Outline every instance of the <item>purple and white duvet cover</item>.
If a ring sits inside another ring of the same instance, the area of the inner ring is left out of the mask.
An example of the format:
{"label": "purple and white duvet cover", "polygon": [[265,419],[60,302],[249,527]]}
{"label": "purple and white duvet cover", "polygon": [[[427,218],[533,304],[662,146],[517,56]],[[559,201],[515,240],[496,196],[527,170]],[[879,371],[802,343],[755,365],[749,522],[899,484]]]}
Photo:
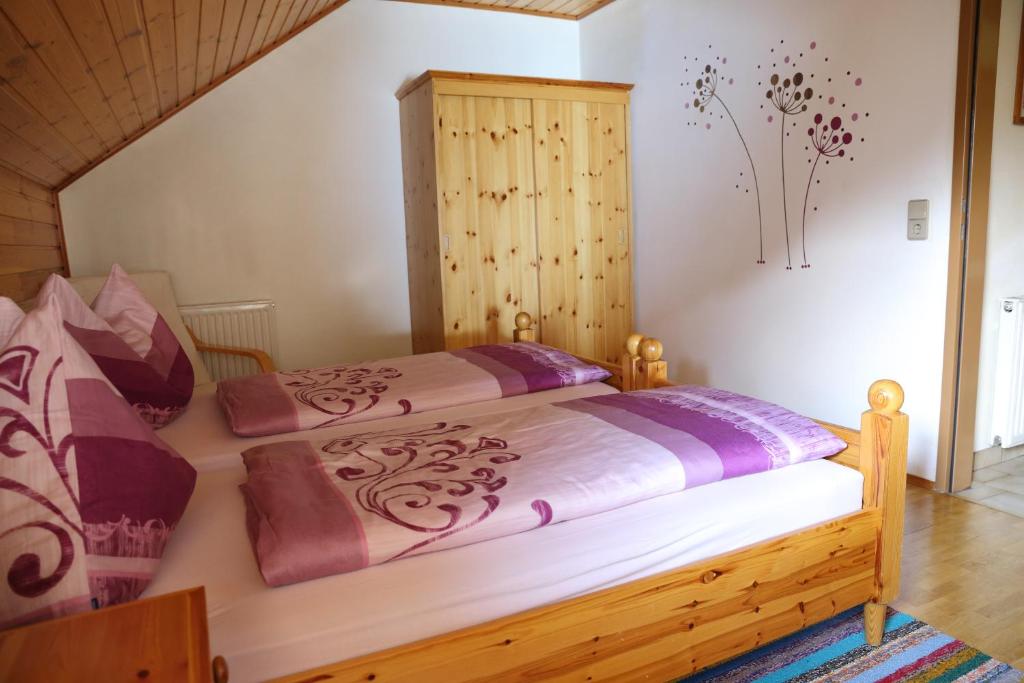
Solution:
{"label": "purple and white duvet cover", "polygon": [[239,436],[263,436],[335,426],[344,423],[368,421],[599,381],[611,376],[606,370],[580,361],[570,354],[537,343],[517,343],[471,347],[456,351],[431,353],[349,365],[265,374],[221,381],[217,389],[218,400],[233,432]]}
{"label": "purple and white duvet cover", "polygon": [[250,477],[241,487],[247,503],[247,522],[254,552],[266,583],[277,586],[355,570],[412,555],[466,545],[598,513],[700,485],[833,455],[846,447],[844,442],[813,422],[773,404],[719,390],[688,386],[586,398],[517,411],[394,431],[361,434],[319,443],[289,441],[255,447],[242,453]]}

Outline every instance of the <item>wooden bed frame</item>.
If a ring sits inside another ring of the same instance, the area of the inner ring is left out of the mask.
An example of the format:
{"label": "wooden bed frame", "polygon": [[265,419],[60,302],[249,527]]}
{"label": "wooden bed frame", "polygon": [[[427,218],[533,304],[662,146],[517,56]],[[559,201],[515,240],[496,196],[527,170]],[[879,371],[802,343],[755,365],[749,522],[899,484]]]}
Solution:
{"label": "wooden bed frame", "polygon": [[[897,382],[880,379],[871,385],[859,430],[820,423],[847,443],[847,448],[831,460],[860,471],[864,478],[862,510],[825,523],[660,574],[446,634],[276,679],[288,683],[429,681],[661,681],[681,677],[733,657],[863,603],[867,642],[881,644],[887,605],[898,593],[905,491],[908,417],[900,411],[905,394]],[[621,367],[602,363],[627,390],[670,386],[660,342],[634,334],[628,341]],[[516,341],[534,339],[528,316],[517,316]]]}

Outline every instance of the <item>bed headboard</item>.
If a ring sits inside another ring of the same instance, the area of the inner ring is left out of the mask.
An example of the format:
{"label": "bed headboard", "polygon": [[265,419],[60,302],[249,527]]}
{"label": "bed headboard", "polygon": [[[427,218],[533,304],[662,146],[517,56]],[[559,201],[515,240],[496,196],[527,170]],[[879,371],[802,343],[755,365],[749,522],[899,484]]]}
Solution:
{"label": "bed headboard", "polygon": [[0,167],[0,254],[0,295],[10,298],[21,305],[33,299],[48,276],[53,273],[68,274],[66,252],[56,194],[49,188],[31,179]]}

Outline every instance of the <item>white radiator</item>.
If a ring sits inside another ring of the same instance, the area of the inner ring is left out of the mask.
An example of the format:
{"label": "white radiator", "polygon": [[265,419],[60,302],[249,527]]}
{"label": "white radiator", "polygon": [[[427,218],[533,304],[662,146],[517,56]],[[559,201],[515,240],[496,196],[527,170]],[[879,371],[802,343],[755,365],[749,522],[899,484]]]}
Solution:
{"label": "white radiator", "polygon": [[[276,305],[270,300],[249,301],[185,306],[179,308],[185,323],[199,339],[208,344],[237,347],[257,348],[264,351],[275,359],[277,350],[276,333]],[[258,365],[250,359],[226,354],[202,353],[203,360],[214,381],[235,377],[256,374],[260,371]]]}
{"label": "white radiator", "polygon": [[993,431],[995,439],[1006,449],[1024,443],[1024,297],[1002,299],[999,326],[997,354]]}

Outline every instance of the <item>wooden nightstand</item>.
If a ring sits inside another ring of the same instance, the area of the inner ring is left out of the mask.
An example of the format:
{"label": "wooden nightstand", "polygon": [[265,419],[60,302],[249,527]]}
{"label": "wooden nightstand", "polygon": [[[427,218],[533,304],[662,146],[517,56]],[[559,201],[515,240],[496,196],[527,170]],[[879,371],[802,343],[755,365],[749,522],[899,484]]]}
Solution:
{"label": "wooden nightstand", "polygon": [[199,683],[222,683],[227,680],[226,666],[221,658],[211,665],[207,627],[204,589],[200,587],[0,632],[0,681],[17,681],[21,683],[68,681],[116,683],[141,681]]}

